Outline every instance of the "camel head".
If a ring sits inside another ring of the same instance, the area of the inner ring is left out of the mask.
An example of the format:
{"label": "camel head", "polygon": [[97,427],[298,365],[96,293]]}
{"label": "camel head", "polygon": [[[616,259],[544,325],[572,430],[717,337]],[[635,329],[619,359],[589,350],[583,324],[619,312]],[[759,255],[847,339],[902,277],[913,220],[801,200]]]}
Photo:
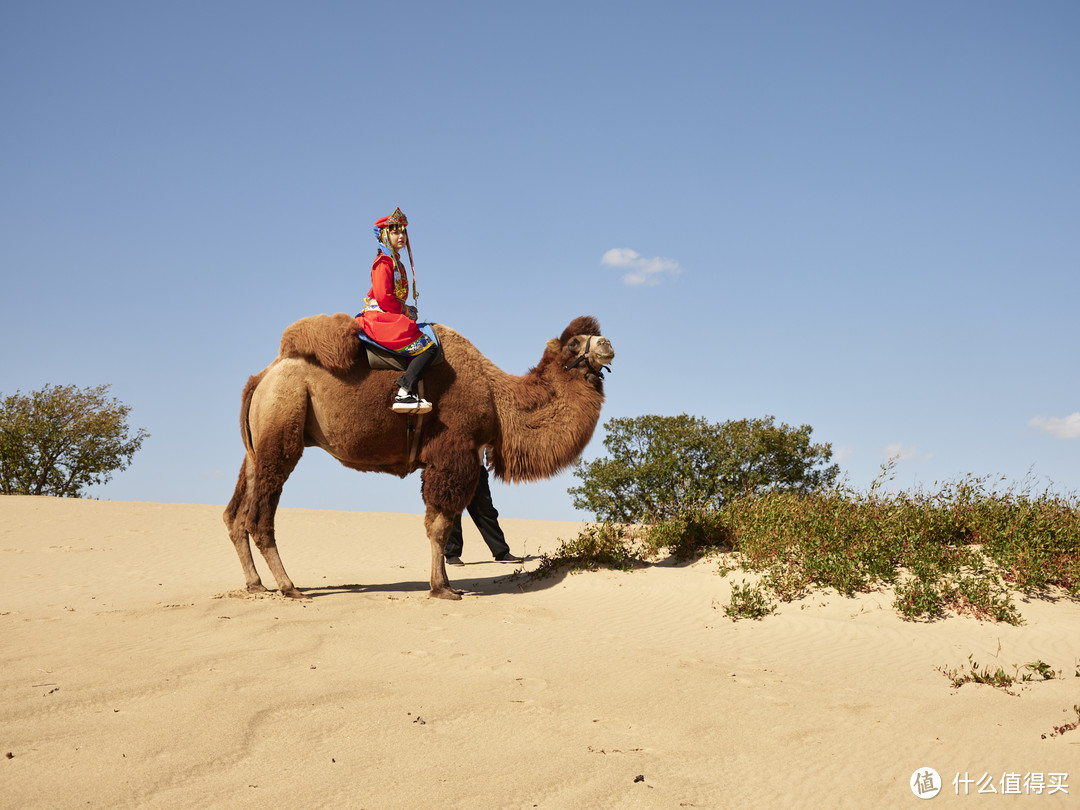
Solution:
{"label": "camel head", "polygon": [[597,321],[591,317],[578,317],[572,321],[559,338],[548,340],[540,363],[521,378],[503,374],[505,388],[503,395],[494,398],[497,409],[498,428],[490,457],[496,477],[509,482],[533,481],[553,476],[574,462],[591,439],[604,401],[603,372],[615,355],[609,340],[601,335]]}
{"label": "camel head", "polygon": [[600,334],[599,325],[595,318],[588,316],[580,316],[572,321],[558,339],[552,339],[548,341],[544,360],[550,359],[571,373],[584,377],[595,376],[599,381],[603,379],[604,366],[610,365],[615,355],[611,342]]}

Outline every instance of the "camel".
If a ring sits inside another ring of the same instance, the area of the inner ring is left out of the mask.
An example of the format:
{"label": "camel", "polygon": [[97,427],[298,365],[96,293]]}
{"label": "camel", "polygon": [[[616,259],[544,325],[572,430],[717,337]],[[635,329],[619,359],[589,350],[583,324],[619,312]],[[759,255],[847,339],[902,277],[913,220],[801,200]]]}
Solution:
{"label": "camel", "polygon": [[431,548],[430,597],[461,600],[462,591],[450,587],[442,553],[454,519],[471,502],[479,476],[483,450],[497,479],[523,483],[553,476],[577,459],[593,435],[603,401],[603,372],[615,355],[594,317],[576,317],[557,339],[548,340],[539,364],[520,377],[502,371],[459,333],[435,323],[445,360],[430,367],[422,383],[436,409],[423,417],[395,414],[389,409],[399,371],[374,369],[363,356],[354,319],[343,313],[301,319],[284,331],[278,356],[268,367],[249,379],[242,393],[241,432],[246,452],[233,497],[222,515],[243,568],[248,592],[266,592],[255,567],[249,542],[249,534],[271,570],[282,596],[304,598],[284,569],[276,546],[274,520],[282,489],[306,447],[317,445],[351,469],[404,475],[421,468],[421,495],[426,508],[424,524]]}

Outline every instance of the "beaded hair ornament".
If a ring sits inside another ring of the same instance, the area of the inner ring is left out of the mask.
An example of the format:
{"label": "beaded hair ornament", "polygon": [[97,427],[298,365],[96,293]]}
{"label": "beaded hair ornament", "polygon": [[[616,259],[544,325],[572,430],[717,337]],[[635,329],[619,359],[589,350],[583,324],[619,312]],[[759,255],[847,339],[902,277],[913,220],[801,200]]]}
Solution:
{"label": "beaded hair ornament", "polygon": [[405,230],[406,236],[406,246],[412,272],[412,294],[414,301],[418,301],[418,293],[410,241],[407,233],[408,219],[398,206],[391,215],[379,219],[375,222],[374,233],[381,246],[386,249],[397,267],[401,265],[399,254],[391,246],[389,238],[391,226],[399,226]]}

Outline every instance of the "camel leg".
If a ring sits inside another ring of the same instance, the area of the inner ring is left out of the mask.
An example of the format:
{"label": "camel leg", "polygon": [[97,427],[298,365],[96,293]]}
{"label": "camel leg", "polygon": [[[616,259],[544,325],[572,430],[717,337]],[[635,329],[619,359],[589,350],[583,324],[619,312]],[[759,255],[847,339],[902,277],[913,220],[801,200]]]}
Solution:
{"label": "camel leg", "polygon": [[247,529],[268,566],[283,596],[300,599],[305,597],[296,587],[286,572],[277,547],[274,521],[283,486],[303,454],[303,415],[299,412],[266,430],[260,435],[256,444],[249,477],[248,498]]}
{"label": "camel leg", "polygon": [[[223,516],[244,571],[247,591],[253,593],[266,592],[254,563],[249,540],[249,531],[272,572],[282,594],[294,598],[303,598],[286,573],[277,550],[273,527],[273,517],[276,510],[277,497],[272,498],[273,505],[270,510],[269,527],[261,530],[254,525],[250,517],[251,501],[250,493],[254,490],[253,464],[246,458],[234,494]],[[260,516],[265,515],[266,509],[260,511]]]}
{"label": "camel leg", "polygon": [[302,592],[297,589],[285,570],[279,554],[272,530],[268,535],[264,534],[256,535],[256,543],[277,583],[279,591],[283,596],[296,599],[306,598]]}
{"label": "camel leg", "polygon": [[440,461],[439,465],[432,464],[424,469],[421,479],[421,492],[426,506],[425,527],[431,544],[432,560],[430,585],[432,597],[448,599],[460,599],[462,591],[451,588],[446,574],[444,551],[455,518],[466,507],[474,495],[480,469],[479,457],[475,451],[451,446],[441,446],[437,441],[429,444],[425,452],[433,459]]}
{"label": "camel leg", "polygon": [[455,514],[429,504],[426,509],[425,526],[430,542],[432,555],[430,584],[431,588],[430,596],[452,600],[460,600],[463,591],[451,588],[445,565],[444,549],[452,527]]}
{"label": "camel leg", "polygon": [[247,497],[250,469],[248,460],[245,458],[234,493],[224,513],[223,518],[241,563],[245,576],[247,592],[263,592],[267,590],[263,585],[254,563],[249,542],[249,534],[246,527],[248,506]]}
{"label": "camel leg", "polygon": [[254,525],[249,525],[249,529],[256,545],[268,566],[278,586],[279,592],[284,596],[297,599],[307,598],[296,587],[284,568],[276,543],[274,519],[281,491],[280,487],[264,497],[253,521]]}

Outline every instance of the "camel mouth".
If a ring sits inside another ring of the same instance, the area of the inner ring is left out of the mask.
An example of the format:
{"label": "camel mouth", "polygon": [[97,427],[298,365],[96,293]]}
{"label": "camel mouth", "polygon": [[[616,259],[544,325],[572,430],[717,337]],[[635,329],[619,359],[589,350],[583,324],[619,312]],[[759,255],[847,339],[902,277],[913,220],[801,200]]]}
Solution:
{"label": "camel mouth", "polygon": [[607,365],[611,363],[615,355],[614,350],[609,340],[601,337],[598,341],[596,348],[591,352],[591,356],[594,361],[602,365]]}

